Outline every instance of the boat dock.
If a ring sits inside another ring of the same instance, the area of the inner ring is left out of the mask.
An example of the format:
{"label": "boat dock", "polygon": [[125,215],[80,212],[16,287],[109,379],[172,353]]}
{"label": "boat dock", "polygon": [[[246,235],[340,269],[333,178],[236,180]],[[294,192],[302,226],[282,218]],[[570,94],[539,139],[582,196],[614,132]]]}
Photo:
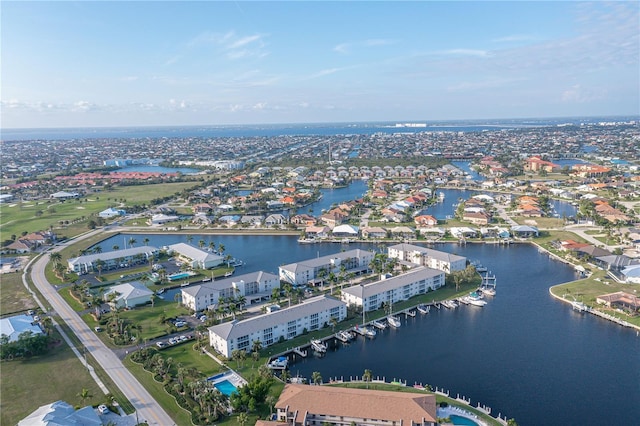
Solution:
{"label": "boat dock", "polygon": [[307,351],[303,351],[299,348],[301,347],[297,347],[292,349],[293,352],[303,358],[306,358],[307,354]]}
{"label": "boat dock", "polygon": [[409,310],[404,311],[405,316],[408,317],[415,317],[416,315],[416,311],[411,309],[407,309]]}

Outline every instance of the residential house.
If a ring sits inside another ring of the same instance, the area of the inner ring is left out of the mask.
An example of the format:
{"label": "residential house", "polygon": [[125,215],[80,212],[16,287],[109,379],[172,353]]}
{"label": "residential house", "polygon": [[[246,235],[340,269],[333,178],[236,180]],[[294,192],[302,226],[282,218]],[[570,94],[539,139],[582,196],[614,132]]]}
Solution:
{"label": "residential house", "polygon": [[185,243],[178,243],[169,246],[169,252],[177,254],[181,260],[185,261],[192,269],[210,269],[223,264],[224,260],[223,256],[218,255],[195,247]]}

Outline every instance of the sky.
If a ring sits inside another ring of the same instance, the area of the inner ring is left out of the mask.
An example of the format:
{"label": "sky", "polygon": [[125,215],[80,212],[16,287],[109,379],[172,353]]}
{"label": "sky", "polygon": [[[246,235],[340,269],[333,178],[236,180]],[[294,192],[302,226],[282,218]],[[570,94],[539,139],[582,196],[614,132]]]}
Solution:
{"label": "sky", "polygon": [[391,1],[260,1],[191,1],[1,1],[1,128],[87,127],[401,121],[640,115],[640,2],[486,1],[409,2]]}

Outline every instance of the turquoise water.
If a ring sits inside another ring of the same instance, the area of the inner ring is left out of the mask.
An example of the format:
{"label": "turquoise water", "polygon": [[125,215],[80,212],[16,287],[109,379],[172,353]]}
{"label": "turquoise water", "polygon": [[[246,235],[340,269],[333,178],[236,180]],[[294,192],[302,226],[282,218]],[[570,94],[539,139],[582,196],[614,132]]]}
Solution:
{"label": "turquoise water", "polygon": [[189,277],[191,275],[188,273],[178,273],[180,274],[175,274],[168,277],[169,280],[172,281],[181,279]]}
{"label": "turquoise water", "polygon": [[477,426],[478,424],[472,420],[465,417],[460,416],[456,415],[450,415],[449,417],[453,425],[472,426]]}
{"label": "turquoise water", "polygon": [[222,381],[213,385],[223,394],[227,396],[229,396],[238,389],[233,384],[227,380]]}

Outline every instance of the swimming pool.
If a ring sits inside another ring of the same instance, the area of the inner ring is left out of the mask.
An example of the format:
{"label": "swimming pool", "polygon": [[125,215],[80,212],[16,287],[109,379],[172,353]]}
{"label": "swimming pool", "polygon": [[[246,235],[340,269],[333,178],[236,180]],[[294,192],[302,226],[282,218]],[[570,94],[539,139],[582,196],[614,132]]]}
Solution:
{"label": "swimming pool", "polygon": [[227,396],[229,396],[238,389],[234,386],[229,380],[224,380],[213,385],[223,394]]}
{"label": "swimming pool", "polygon": [[170,281],[173,281],[185,278],[192,276],[192,274],[185,272],[182,273],[174,274],[167,277]]}
{"label": "swimming pool", "polygon": [[469,418],[456,415],[450,415],[449,417],[453,425],[468,426],[478,426],[478,423],[477,423],[470,419]]}

